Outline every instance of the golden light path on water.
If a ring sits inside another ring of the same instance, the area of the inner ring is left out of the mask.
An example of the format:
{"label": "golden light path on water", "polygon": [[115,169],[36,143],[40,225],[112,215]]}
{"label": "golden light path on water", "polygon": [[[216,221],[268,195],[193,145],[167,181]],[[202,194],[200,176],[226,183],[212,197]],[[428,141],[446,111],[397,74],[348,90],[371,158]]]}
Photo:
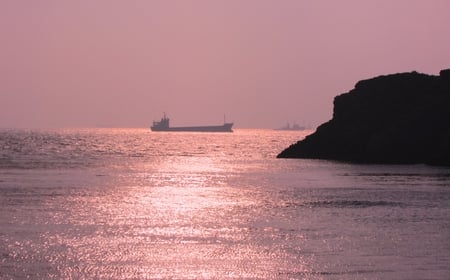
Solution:
{"label": "golden light path on water", "polygon": [[[282,273],[295,270],[305,274],[310,270],[306,261],[299,257],[295,259],[282,247],[283,239],[297,238],[300,247],[303,236],[282,233],[276,225],[267,220],[267,202],[270,198],[248,179],[243,179],[242,174],[255,171],[259,172],[261,162],[266,162],[257,156],[257,166],[242,164],[242,156],[232,150],[227,151],[226,143],[217,143],[220,138],[215,135],[210,136],[214,146],[206,149],[216,149],[216,156],[211,156],[212,151],[204,151],[208,155],[196,154],[197,149],[186,134],[184,150],[187,154],[156,158],[151,160],[134,161],[129,164],[129,170],[110,177],[108,185],[97,188],[94,194],[89,189],[85,196],[81,195],[74,197],[71,205],[66,208],[74,213],[68,215],[70,223],[80,225],[79,233],[68,234],[61,243],[72,248],[67,257],[75,263],[62,272],[62,276],[73,277],[88,275],[101,278],[144,279],[160,279],[173,278],[177,279],[258,278],[263,279],[284,277]],[[274,160],[271,154],[261,156],[269,159]],[[243,140],[250,142],[252,135]],[[100,176],[102,185],[106,181]],[[173,149],[170,144],[165,149]]]}

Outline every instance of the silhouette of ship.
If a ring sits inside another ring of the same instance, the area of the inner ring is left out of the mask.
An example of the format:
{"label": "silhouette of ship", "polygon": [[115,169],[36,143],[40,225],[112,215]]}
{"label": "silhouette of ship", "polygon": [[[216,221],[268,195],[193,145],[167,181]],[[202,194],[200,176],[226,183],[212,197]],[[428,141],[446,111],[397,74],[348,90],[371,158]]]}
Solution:
{"label": "silhouette of ship", "polygon": [[294,123],[292,126],[288,123],[287,122],[286,126],[279,128],[274,129],[277,130],[294,130],[292,131],[306,130],[306,127],[302,126],[298,126],[300,125]]}
{"label": "silhouette of ship", "polygon": [[233,132],[232,128],[233,124],[234,123],[226,123],[224,119],[224,125],[206,126],[198,126],[176,127],[170,127],[169,123],[169,119],[166,115],[165,112],[163,118],[162,117],[160,121],[154,121],[152,127],[151,125],[151,130],[154,131],[171,131],[176,132],[180,131],[193,132]]}

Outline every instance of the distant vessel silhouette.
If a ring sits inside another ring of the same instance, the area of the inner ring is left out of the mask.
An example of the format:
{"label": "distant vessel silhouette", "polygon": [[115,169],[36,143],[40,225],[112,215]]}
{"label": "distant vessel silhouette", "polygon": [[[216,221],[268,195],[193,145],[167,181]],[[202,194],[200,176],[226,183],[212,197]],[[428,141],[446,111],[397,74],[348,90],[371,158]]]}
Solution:
{"label": "distant vessel silhouette", "polygon": [[303,126],[299,126],[298,124],[293,124],[292,126],[288,123],[287,122],[286,126],[280,128],[274,129],[277,130],[304,130],[307,128]]}
{"label": "distant vessel silhouette", "polygon": [[198,126],[176,127],[170,127],[169,123],[169,119],[166,115],[165,112],[163,118],[162,117],[160,121],[154,121],[152,127],[151,125],[151,130],[154,131],[172,131],[176,132],[178,131],[183,132],[181,131],[192,132],[233,132],[232,128],[233,124],[234,123],[226,123],[224,119],[224,125],[202,126]]}

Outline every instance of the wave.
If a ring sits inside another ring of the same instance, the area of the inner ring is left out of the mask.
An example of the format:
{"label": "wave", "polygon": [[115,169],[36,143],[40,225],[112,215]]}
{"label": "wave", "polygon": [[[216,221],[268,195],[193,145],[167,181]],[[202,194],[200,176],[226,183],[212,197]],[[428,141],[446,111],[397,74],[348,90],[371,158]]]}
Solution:
{"label": "wave", "polygon": [[386,201],[379,201],[357,200],[324,200],[322,201],[317,201],[306,203],[306,205],[304,206],[315,207],[346,208],[359,208],[376,207],[380,206],[397,207],[402,206],[402,203],[398,202]]}

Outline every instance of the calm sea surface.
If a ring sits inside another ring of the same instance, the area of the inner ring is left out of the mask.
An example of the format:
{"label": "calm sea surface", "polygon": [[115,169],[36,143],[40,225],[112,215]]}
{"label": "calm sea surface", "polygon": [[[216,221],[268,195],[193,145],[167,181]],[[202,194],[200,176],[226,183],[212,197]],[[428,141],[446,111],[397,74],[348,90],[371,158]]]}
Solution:
{"label": "calm sea surface", "polygon": [[320,279],[450,279],[450,169],[420,165],[356,165],[329,161],[276,159],[276,153],[305,136],[305,132],[258,130],[237,130],[233,133],[157,133],[144,129],[70,129],[62,130],[0,130],[0,279]]}

